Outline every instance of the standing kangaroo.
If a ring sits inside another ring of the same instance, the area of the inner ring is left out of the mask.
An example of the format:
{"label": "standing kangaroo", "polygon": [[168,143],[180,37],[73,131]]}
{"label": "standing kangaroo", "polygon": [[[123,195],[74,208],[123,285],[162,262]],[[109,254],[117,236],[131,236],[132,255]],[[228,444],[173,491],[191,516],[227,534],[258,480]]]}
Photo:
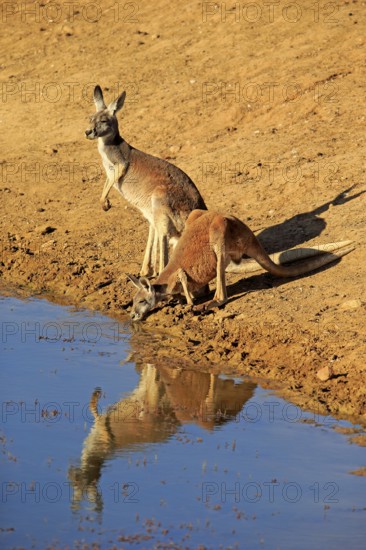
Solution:
{"label": "standing kangaroo", "polygon": [[272,274],[282,277],[294,277],[309,272],[335,260],[351,251],[354,247],[351,241],[347,241],[320,246],[315,249],[311,249],[287,251],[286,261],[317,255],[300,262],[296,265],[286,266],[275,264],[265,251],[249,227],[234,216],[224,216],[216,212],[196,210],[189,215],[185,229],[173,252],[169,262],[154,284],[144,277],[138,279],[130,274],[129,277],[138,290],[134,298],[131,314],[132,320],[142,320],[157,303],[173,294],[184,294],[189,305],[193,305],[194,295],[205,287],[213,278],[217,278],[215,295],[211,307],[223,304],[227,301],[227,295],[225,279],[225,271],[243,273],[247,271],[245,256],[252,258],[261,266]]}
{"label": "standing kangaroo", "polygon": [[100,200],[105,211],[111,207],[107,196],[113,186],[132,204],[139,209],[149,223],[149,231],[144,258],[140,274],[146,276],[155,274],[157,250],[159,246],[159,272],[162,272],[168,261],[168,254],[169,238],[173,242],[181,235],[186,221],[191,211],[198,208],[206,209],[204,201],[195,185],[186,173],[171,163],[143,152],[129,145],[120,135],[116,113],[122,108],[126,95],[125,91],[113,102],[106,106],[100,86],[96,86],[94,90],[94,100],[97,113],[90,118],[91,126],[85,133],[88,139],[98,139],[98,149],[102,158],[107,177]]}

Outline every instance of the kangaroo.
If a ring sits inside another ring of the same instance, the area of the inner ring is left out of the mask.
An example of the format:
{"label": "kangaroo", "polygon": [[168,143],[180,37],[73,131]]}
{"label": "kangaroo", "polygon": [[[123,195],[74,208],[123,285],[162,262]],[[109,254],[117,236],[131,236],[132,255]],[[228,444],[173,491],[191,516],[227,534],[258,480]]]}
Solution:
{"label": "kangaroo", "polygon": [[180,237],[189,214],[194,208],[207,209],[204,201],[195,185],[186,173],[171,163],[138,150],[127,143],[120,135],[116,114],[123,106],[126,95],[125,91],[107,107],[104,100],[101,88],[98,84],[94,90],[94,101],[97,113],[90,117],[91,127],[84,132],[88,139],[98,139],[98,148],[107,177],[104,186],[100,201],[104,210],[108,210],[111,206],[107,196],[114,185],[124,198],[140,210],[149,223],[149,231],[145,253],[140,274],[142,276],[156,275],[156,255],[159,246],[159,273],[163,270],[168,262],[168,247],[169,239],[172,245]]}
{"label": "kangaroo", "polygon": [[[332,245],[324,245],[323,250],[334,248],[334,253],[325,252],[294,265],[288,266],[279,265],[273,262],[248,226],[235,217],[210,211],[195,210],[188,217],[185,229],[175,248],[168,264],[153,284],[146,278],[137,278],[131,275],[127,275],[138,290],[133,300],[131,315],[133,321],[143,320],[157,303],[174,294],[184,294],[188,304],[193,306],[193,297],[216,276],[216,290],[213,301],[207,307],[215,307],[223,304],[228,300],[225,280],[225,270],[240,273],[246,272],[245,256],[252,258],[266,270],[275,276],[286,277],[295,277],[314,270],[350,252],[354,247],[351,241],[346,241]],[[294,254],[292,259],[300,259],[302,250],[292,250]],[[310,249],[309,256],[322,251]],[[287,261],[290,259],[287,250]]]}

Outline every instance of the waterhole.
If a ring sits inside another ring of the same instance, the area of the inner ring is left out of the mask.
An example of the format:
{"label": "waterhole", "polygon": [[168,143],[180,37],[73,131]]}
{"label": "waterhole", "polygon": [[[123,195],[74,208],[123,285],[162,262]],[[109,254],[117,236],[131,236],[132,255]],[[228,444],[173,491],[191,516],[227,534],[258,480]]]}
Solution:
{"label": "waterhole", "polygon": [[304,411],[248,379],[229,377],[191,369],[171,361],[157,362],[151,353],[151,363],[139,359],[138,346],[164,346],[164,337],[140,333],[136,342],[129,326],[99,314],[57,305],[38,299],[22,300],[5,296],[0,300],[2,333],[1,348],[1,517],[0,548],[282,548],[286,549],[365,548],[366,532],[366,478],[350,472],[360,473],[366,464],[365,447],[352,443],[350,434],[364,442],[362,429],[346,422]]}

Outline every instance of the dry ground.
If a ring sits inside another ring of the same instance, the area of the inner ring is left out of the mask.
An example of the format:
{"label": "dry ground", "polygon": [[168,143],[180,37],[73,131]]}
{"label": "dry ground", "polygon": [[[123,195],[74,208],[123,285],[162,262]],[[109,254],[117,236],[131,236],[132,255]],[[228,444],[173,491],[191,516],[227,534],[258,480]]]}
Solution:
{"label": "dry ground", "polygon": [[[121,133],[135,147],[175,162],[195,180],[209,207],[237,215],[255,229],[270,252],[299,245],[354,239],[358,248],[339,263],[308,277],[282,281],[265,274],[242,280],[229,277],[231,301],[223,310],[206,316],[194,315],[178,306],[161,309],[147,320],[145,329],[164,332],[168,347],[151,351],[147,345],[141,353],[172,354],[201,366],[211,362],[220,369],[278,381],[283,393],[305,406],[338,415],[366,418],[365,236],[365,161],[366,3],[358,0],[315,4],[313,0],[301,0],[291,5],[283,0],[271,7],[262,2],[174,3],[166,0],[126,2],[87,3],[81,0],[74,5],[44,1],[29,4],[27,13],[22,3],[1,3],[1,199],[2,285],[22,287],[28,292],[44,292],[121,317],[133,291],[124,272],[138,273],[147,234],[147,222],[113,190],[110,196],[114,207],[106,214],[97,204],[104,180],[96,144],[84,139],[84,131],[94,108],[91,100],[94,83],[101,84],[109,100],[126,88],[127,100],[119,116]],[[317,369],[332,364],[336,376],[323,383],[316,377]]]}

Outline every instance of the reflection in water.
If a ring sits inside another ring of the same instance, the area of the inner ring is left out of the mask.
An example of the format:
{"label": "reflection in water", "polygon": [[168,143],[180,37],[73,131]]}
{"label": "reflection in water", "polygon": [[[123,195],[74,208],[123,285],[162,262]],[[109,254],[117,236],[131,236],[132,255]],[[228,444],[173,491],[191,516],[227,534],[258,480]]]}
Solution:
{"label": "reflection in water", "polygon": [[90,409],[94,419],[94,423],[84,443],[79,467],[71,466],[69,470],[69,478],[73,487],[73,496],[72,507],[77,510],[84,499],[93,503],[94,511],[101,511],[103,507],[102,497],[97,487],[105,461],[112,459],[117,454],[139,450],[145,445],[164,442],[176,432],[180,425],[193,422],[209,431],[234,418],[242,409],[244,405],[253,395],[256,385],[250,382],[237,384],[233,379],[221,379],[218,375],[165,366],[157,367],[151,364],[144,364],[137,367],[140,374],[139,384],[131,394],[112,405],[103,413],[98,412],[98,402],[101,395],[100,389],[95,390],[90,401]]}

